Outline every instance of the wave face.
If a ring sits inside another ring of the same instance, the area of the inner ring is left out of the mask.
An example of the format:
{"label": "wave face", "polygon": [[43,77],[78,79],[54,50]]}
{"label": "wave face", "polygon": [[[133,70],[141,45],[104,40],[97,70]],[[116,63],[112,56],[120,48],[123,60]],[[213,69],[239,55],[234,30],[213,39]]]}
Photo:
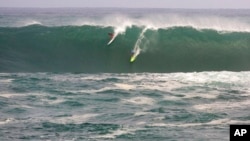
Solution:
{"label": "wave face", "polygon": [[[145,14],[132,12],[125,14],[112,14],[116,12],[105,10],[109,11],[103,15],[98,13],[91,17],[85,17],[83,21],[79,22],[80,13],[75,20],[75,24],[67,22],[63,22],[59,24],[59,16],[53,13],[55,21],[46,21],[44,17],[48,17],[49,14],[35,14],[39,17],[29,24],[17,25],[19,22],[13,23],[7,16],[11,17],[20,16],[13,14],[3,14],[0,24],[0,72],[86,72],[90,73],[97,72],[177,72],[200,71],[218,71],[222,70],[235,71],[241,71],[250,70],[250,28],[248,11],[239,12],[235,14],[230,22],[231,15],[225,14],[221,17],[220,14],[209,13],[206,17],[201,18],[204,13],[194,12],[189,12],[188,15],[192,15],[191,18],[186,18],[184,12],[171,10],[161,15],[158,13]],[[129,63],[131,50],[138,45],[141,51],[134,63]],[[109,39],[108,33],[115,32],[117,35],[111,45],[107,46]],[[66,15],[67,12],[62,12],[67,18],[72,17],[71,14]],[[28,19],[27,12],[21,13]],[[98,20],[93,19],[99,16],[104,16]],[[153,16],[157,19],[154,23]],[[169,19],[164,16],[168,15]],[[242,20],[245,15],[244,22]],[[108,21],[112,21],[109,25]]]}

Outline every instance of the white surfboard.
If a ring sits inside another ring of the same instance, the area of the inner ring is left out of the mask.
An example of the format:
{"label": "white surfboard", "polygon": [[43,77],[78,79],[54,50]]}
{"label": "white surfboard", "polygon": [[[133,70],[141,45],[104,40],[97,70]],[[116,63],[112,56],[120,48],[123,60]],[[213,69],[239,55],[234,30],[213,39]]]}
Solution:
{"label": "white surfboard", "polygon": [[114,35],[107,44],[108,45],[109,45],[113,42],[117,35],[118,34],[114,34]]}

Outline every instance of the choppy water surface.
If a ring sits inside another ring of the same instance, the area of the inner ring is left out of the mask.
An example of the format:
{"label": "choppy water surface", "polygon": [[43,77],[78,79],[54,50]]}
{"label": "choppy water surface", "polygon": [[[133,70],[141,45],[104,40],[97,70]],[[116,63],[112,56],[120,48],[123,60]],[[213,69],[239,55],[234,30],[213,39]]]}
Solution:
{"label": "choppy water surface", "polygon": [[0,73],[0,140],[92,140],[181,140],[229,140],[229,124],[245,124],[250,123],[249,109],[250,105],[250,72],[201,72],[199,73],[175,73],[161,74],[157,73],[119,74],[114,73],[86,74],[60,73]]}

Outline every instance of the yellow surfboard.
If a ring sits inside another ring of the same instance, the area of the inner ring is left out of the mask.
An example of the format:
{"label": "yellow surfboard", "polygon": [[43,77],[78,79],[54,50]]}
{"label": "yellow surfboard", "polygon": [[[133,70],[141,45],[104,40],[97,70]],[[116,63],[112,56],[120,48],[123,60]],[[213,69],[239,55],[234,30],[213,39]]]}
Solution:
{"label": "yellow surfboard", "polygon": [[134,56],[131,56],[130,61],[131,63],[135,61],[136,57],[136,55],[132,55]]}
{"label": "yellow surfboard", "polygon": [[136,59],[137,57],[140,53],[140,48],[134,48],[133,53],[133,54],[130,59],[130,63],[133,63]]}

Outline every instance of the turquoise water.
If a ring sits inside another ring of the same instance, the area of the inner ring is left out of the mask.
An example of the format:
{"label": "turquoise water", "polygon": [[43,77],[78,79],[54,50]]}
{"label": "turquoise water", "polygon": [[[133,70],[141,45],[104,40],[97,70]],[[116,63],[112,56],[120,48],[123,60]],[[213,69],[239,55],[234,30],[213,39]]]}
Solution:
{"label": "turquoise water", "polygon": [[[212,140],[225,141],[229,140],[229,124],[250,124],[250,73],[249,54],[250,45],[250,19],[249,10],[198,10],[176,9],[124,9],[108,8],[104,9],[86,8],[38,8],[0,8],[0,140],[9,141],[30,140],[35,141],[39,140],[104,141],[114,140],[121,141],[140,141],[185,140],[189,141],[200,140]],[[141,51],[134,63],[129,63],[131,52],[134,47],[139,47]],[[109,46],[109,31],[115,33],[115,39]]]}
{"label": "turquoise water", "polygon": [[[182,72],[205,71],[246,71],[250,70],[249,59],[250,61],[250,19],[249,10],[203,10],[147,9],[73,9],[21,9],[1,8],[0,33],[0,72],[74,72],[95,73],[99,72],[112,73],[151,72]],[[131,51],[136,45],[142,50],[133,64],[129,63],[131,55]],[[111,45],[107,45],[109,38],[108,33],[112,32],[117,35],[115,39]]]}

